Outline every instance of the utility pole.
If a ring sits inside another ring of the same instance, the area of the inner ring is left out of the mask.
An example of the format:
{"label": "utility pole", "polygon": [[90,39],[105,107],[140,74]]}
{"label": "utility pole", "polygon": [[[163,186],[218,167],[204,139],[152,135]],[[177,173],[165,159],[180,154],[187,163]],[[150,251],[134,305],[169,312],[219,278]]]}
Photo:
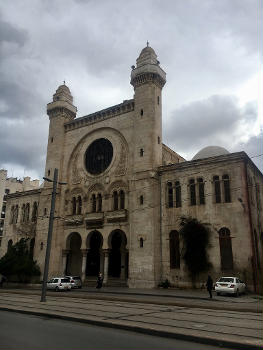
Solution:
{"label": "utility pole", "polygon": [[58,170],[56,167],[54,170],[54,175],[53,180],[43,177],[44,180],[49,182],[53,182],[53,186],[51,202],[51,207],[50,211],[49,224],[47,242],[46,251],[45,262],[44,271],[43,282],[42,287],[41,302],[46,302],[46,291],[48,274],[51,246],[53,227],[54,216],[55,208],[56,190],[57,188]]}

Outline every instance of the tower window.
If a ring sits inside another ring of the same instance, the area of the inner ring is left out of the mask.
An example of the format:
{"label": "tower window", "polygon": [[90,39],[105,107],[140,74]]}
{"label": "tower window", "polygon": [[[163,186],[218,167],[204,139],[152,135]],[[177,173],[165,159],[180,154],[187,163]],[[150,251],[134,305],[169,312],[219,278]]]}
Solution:
{"label": "tower window", "polygon": [[143,239],[141,236],[140,241],[140,248],[143,248],[143,242],[144,244]]}
{"label": "tower window", "polygon": [[143,157],[144,151],[141,147],[140,152],[140,157]]}
{"label": "tower window", "polygon": [[158,136],[158,144],[160,144],[160,136]]}
{"label": "tower window", "polygon": [[51,143],[53,143],[54,139],[55,138],[51,137]]}
{"label": "tower window", "polygon": [[50,176],[50,170],[48,170],[48,176]]}
{"label": "tower window", "polygon": [[43,245],[44,245],[42,241],[40,244],[40,250],[43,250]]}
{"label": "tower window", "polygon": [[44,208],[44,216],[47,216],[47,208]]}
{"label": "tower window", "polygon": [[140,114],[142,117],[144,112],[142,108],[140,111]]}
{"label": "tower window", "polygon": [[143,205],[144,201],[143,195],[141,195],[140,198],[140,205]]}
{"label": "tower window", "polygon": [[157,103],[159,106],[160,102],[160,98],[161,97],[157,96]]}

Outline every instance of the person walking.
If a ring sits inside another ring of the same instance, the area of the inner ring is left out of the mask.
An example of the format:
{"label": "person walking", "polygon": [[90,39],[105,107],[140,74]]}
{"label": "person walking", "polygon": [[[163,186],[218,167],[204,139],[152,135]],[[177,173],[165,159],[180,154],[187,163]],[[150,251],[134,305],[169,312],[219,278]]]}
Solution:
{"label": "person walking", "polygon": [[96,288],[99,289],[102,287],[103,279],[101,271],[98,276],[97,283],[97,284]]}
{"label": "person walking", "polygon": [[209,273],[206,284],[207,290],[209,293],[210,298],[212,298],[213,281],[212,277],[210,275]]}
{"label": "person walking", "polygon": [[7,279],[4,275],[0,274],[0,288],[2,288],[4,283],[4,281],[5,283]]}

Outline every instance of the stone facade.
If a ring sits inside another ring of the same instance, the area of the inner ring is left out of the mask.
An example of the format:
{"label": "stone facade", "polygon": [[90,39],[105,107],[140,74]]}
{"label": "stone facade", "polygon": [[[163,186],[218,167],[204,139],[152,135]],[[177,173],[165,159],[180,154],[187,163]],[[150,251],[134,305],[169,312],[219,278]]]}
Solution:
{"label": "stone facade", "polygon": [[[134,88],[134,98],[114,106],[80,118],[76,118],[76,110],[70,91],[66,85],[61,85],[53,96],[53,101],[47,105],[47,113],[50,121],[45,173],[45,177],[52,179],[56,167],[59,172],[59,182],[65,184],[58,184],[50,263],[49,276],[67,273],[80,275],[89,283],[101,270],[104,275],[104,283],[127,283],[129,287],[153,288],[166,278],[175,286],[190,286],[189,277],[180,255],[175,264],[171,261],[176,256],[171,245],[171,232],[179,231],[179,220],[181,216],[189,216],[211,224],[212,238],[209,254],[214,267],[212,273],[215,278],[225,273],[234,273],[246,280],[250,287],[258,285],[262,251],[262,175],[244,152],[229,154],[219,154],[187,162],[178,154],[162,143],[162,89],[167,79],[153,49],[147,46],[142,51],[131,71],[131,83]],[[34,256],[43,271],[51,200],[52,182],[45,181],[40,191],[29,191],[19,195],[9,195],[6,210],[10,212],[15,203],[20,206],[25,202],[38,203],[38,217],[34,225]],[[233,266],[230,271],[222,269],[222,259],[219,241],[219,232],[223,227],[223,232],[229,232],[228,241],[232,243]],[[5,228],[5,236],[0,253],[5,253],[9,240],[16,241],[20,231],[10,218]],[[214,186],[220,186],[220,203]],[[193,187],[195,191],[195,203],[193,203]],[[200,276],[200,284],[206,277]],[[230,193],[226,198],[225,189]]]}
{"label": "stone facade", "polygon": [[6,213],[6,204],[7,195],[10,194],[17,192],[21,192],[39,188],[39,180],[33,180],[32,181],[30,177],[24,177],[24,179],[20,180],[16,178],[10,177],[7,176],[7,170],[3,169],[0,169],[0,207],[1,211],[0,220],[0,247],[1,247],[4,228],[4,225]]}

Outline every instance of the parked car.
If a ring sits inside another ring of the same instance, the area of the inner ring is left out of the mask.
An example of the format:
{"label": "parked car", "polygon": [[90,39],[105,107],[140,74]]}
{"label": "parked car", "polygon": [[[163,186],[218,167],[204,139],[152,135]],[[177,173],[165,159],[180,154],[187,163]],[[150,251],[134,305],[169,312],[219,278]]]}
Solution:
{"label": "parked car", "polygon": [[238,278],[236,277],[221,277],[215,284],[215,290],[218,296],[219,295],[222,293],[231,294],[237,296],[242,293],[245,293],[246,289],[246,287],[245,283]]}
{"label": "parked car", "polygon": [[68,292],[71,288],[71,286],[70,279],[65,277],[55,277],[53,278],[47,282],[47,289],[56,290],[54,291],[64,290],[68,290]]}
{"label": "parked car", "polygon": [[79,276],[65,276],[65,277],[70,279],[71,287],[72,288],[80,288],[78,289],[82,288],[82,284],[81,277]]}

